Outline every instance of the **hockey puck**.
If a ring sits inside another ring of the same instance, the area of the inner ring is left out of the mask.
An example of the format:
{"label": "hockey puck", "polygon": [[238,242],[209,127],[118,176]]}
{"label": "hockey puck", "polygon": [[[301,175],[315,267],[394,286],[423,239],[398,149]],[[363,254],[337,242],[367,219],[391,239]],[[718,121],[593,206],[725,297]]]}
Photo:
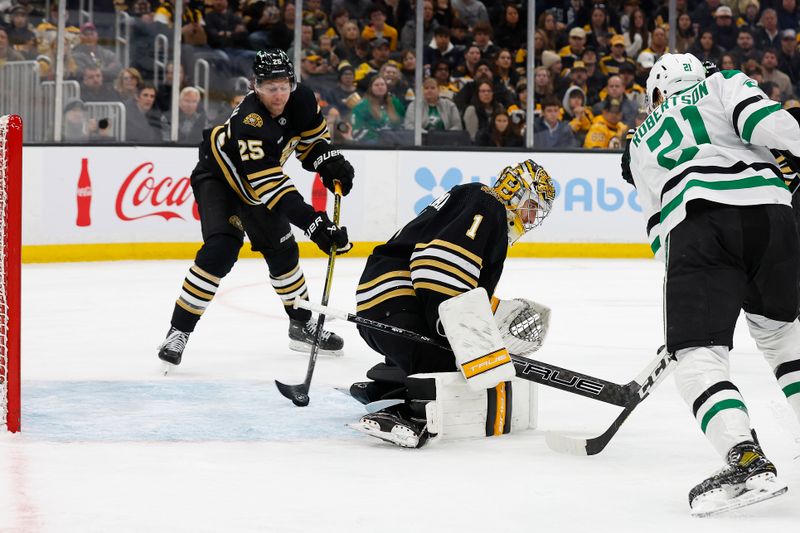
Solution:
{"label": "hockey puck", "polygon": [[292,401],[296,406],[303,407],[307,406],[309,403],[309,396],[305,394],[298,394],[292,398]]}

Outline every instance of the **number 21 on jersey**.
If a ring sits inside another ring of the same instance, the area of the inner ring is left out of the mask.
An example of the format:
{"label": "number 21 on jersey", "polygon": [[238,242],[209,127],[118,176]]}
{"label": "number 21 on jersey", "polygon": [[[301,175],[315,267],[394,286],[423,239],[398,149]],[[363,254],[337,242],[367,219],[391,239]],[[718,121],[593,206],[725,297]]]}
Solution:
{"label": "number 21 on jersey", "polygon": [[[682,108],[679,113],[683,119],[683,123],[688,123],[691,130],[692,138],[686,140],[683,130],[674,117],[670,116],[665,117],[660,127],[647,139],[646,144],[651,152],[656,152],[666,140],[665,135],[670,139],[665,147],[659,150],[656,157],[658,164],[665,169],[670,170],[694,158],[699,150],[697,145],[710,143],[709,135],[704,122],[696,106],[689,105]],[[667,156],[676,149],[680,149],[676,159]]]}

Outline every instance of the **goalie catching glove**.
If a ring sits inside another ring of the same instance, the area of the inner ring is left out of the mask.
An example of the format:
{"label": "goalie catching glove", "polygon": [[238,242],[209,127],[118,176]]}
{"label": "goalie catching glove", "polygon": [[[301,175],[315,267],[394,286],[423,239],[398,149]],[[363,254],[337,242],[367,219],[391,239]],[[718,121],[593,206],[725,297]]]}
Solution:
{"label": "goalie catching glove", "polygon": [[316,211],[313,219],[305,231],[305,235],[319,247],[324,253],[329,254],[333,245],[336,244],[337,249],[335,254],[340,255],[346,253],[353,247],[349,240],[346,227],[339,227],[330,220],[326,212],[322,211]]}
{"label": "goalie catching glove", "polygon": [[335,191],[334,182],[339,181],[341,185],[343,195],[347,195],[351,190],[354,177],[354,170],[352,166],[338,150],[330,150],[327,153],[320,155],[313,160],[313,167],[314,171],[318,172],[326,188],[333,192]]}
{"label": "goalie catching glove", "polygon": [[540,303],[525,299],[502,300],[492,297],[492,308],[496,323],[503,341],[511,354],[525,356],[537,351],[543,344],[549,328],[550,309]]}

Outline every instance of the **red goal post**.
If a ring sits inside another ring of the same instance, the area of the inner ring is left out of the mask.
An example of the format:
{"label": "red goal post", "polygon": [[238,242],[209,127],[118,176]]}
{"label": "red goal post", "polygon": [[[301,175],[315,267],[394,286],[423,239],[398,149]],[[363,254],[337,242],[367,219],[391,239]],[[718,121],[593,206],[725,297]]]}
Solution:
{"label": "red goal post", "polygon": [[21,271],[21,212],[22,164],[22,119],[16,115],[0,116],[0,322],[0,426],[5,426],[8,431],[20,432],[21,411],[20,378],[20,324],[21,302],[20,293]]}

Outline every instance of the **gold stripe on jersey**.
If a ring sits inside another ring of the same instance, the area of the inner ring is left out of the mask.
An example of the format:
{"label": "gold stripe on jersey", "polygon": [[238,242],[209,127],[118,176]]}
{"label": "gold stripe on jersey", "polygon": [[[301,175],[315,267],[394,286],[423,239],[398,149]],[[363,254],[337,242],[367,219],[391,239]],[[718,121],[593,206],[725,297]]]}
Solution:
{"label": "gold stripe on jersey", "polygon": [[420,243],[415,246],[415,251],[423,249],[432,246],[438,246],[449,249],[462,255],[473,262],[480,268],[482,265],[482,260],[479,256],[460,246],[450,242],[439,239],[435,239],[427,243]]}
{"label": "gold stripe on jersey", "polygon": [[296,299],[307,299],[308,291],[303,273],[298,264],[292,270],[277,277],[270,275],[270,281],[275,291],[281,299],[284,305],[288,307],[293,305]]}
{"label": "gold stripe on jersey", "polygon": [[404,271],[391,271],[383,274],[367,282],[361,284],[357,286],[357,291],[362,291],[370,288],[377,284],[386,280],[390,278],[405,278],[410,280],[411,273],[408,271],[402,270]]}
{"label": "gold stripe on jersey", "polygon": [[213,293],[206,292],[202,291],[195,287],[190,284],[185,280],[182,286],[184,290],[185,290],[194,295],[202,299],[210,300],[213,296]]}
{"label": "gold stripe on jersey", "polygon": [[367,282],[360,284],[357,288],[356,294],[357,306],[357,311],[368,309],[391,298],[402,296],[416,296],[411,280],[410,271],[399,270],[387,272]]}
{"label": "gold stripe on jersey", "polygon": [[378,297],[361,304],[357,305],[357,312],[363,311],[371,308],[391,298],[402,296],[417,296],[413,288],[401,288],[403,289],[398,289],[385,293]]}
{"label": "gold stripe on jersey", "polygon": [[293,284],[288,286],[283,287],[275,286],[274,287],[275,292],[279,294],[279,295],[284,294],[288,294],[293,292],[299,288],[303,287],[305,284],[305,279],[300,279]]}
{"label": "gold stripe on jersey", "polygon": [[280,282],[281,280],[285,280],[294,276],[298,272],[300,268],[298,263],[293,269],[286,273],[278,276],[272,276],[270,273],[270,277],[273,285]]}
{"label": "gold stripe on jersey", "polygon": [[261,197],[267,196],[272,190],[279,189],[288,183],[289,177],[282,174],[279,174],[278,176],[267,179],[259,180],[258,185],[254,187],[257,194]]}
{"label": "gold stripe on jersey", "polygon": [[307,138],[316,136],[320,134],[327,126],[325,120],[323,119],[320,124],[316,127],[310,130],[305,131],[300,134],[302,139],[304,140]]}
{"label": "gold stripe on jersey", "polygon": [[450,296],[455,296],[461,294],[467,290],[465,289],[460,290],[452,288],[444,285],[427,282],[416,282],[413,284],[415,290],[427,289],[436,292]]}
{"label": "gold stripe on jersey", "polygon": [[478,280],[457,267],[444,262],[432,259],[418,259],[411,262],[411,266],[412,270],[419,269],[420,267],[427,266],[433,267],[454,274],[468,284],[473,288],[477,287]]}
{"label": "gold stripe on jersey", "polygon": [[192,265],[189,270],[182,285],[182,289],[176,304],[183,309],[200,317],[208,306],[213,298],[219,286],[220,278],[219,278],[208,273],[196,265]]}
{"label": "gold stripe on jersey", "polygon": [[227,182],[240,198],[244,202],[249,205],[257,205],[260,203],[257,196],[247,182],[243,182],[239,177],[235,169],[234,165],[227,160],[227,155],[217,147],[217,140],[219,136],[219,131],[225,126],[218,126],[212,130],[210,142],[212,153]]}
{"label": "gold stripe on jersey", "polygon": [[267,169],[252,173],[247,175],[248,180],[251,182],[258,179],[266,176],[270,176],[279,175],[283,173],[282,167],[273,167]]}

